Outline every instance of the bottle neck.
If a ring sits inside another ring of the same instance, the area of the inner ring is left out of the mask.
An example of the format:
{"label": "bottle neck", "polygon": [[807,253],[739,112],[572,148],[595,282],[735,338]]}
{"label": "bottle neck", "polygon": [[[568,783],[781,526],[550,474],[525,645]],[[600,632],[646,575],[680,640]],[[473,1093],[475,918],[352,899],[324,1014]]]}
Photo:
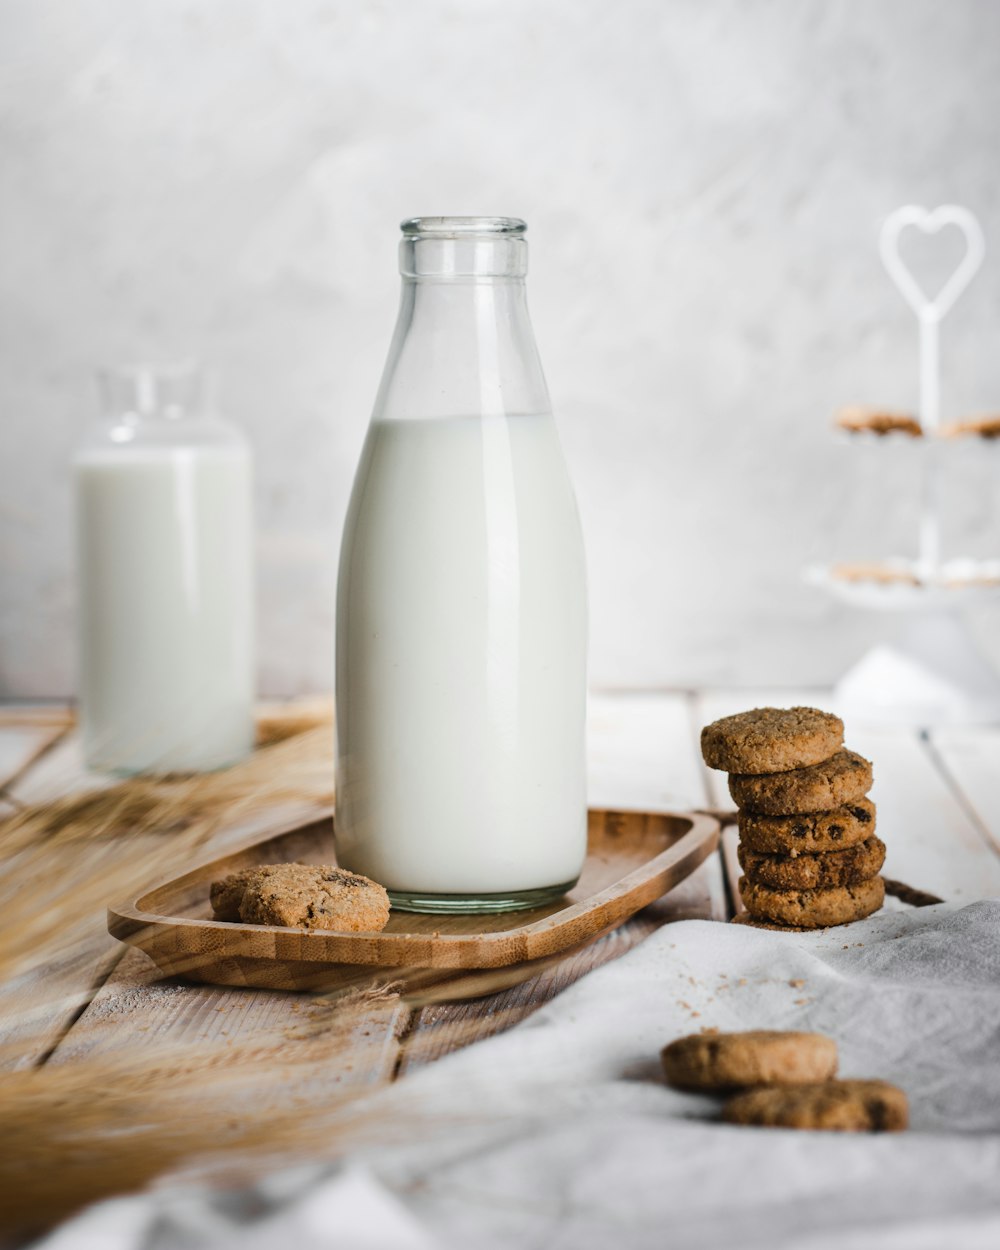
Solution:
{"label": "bottle neck", "polygon": [[549,397],[529,317],[523,277],[474,274],[439,274],[416,277],[404,273],[399,315],[373,417],[377,420],[519,415],[550,412]]}

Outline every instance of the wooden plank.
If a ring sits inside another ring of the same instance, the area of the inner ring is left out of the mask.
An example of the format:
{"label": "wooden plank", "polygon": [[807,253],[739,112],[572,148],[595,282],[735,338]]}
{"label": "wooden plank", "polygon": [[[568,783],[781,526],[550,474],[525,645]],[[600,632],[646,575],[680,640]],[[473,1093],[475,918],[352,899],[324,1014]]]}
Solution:
{"label": "wooden plank", "polygon": [[95,917],[94,933],[73,952],[62,954],[47,963],[44,972],[27,974],[0,986],[0,1070],[16,1070],[32,1067],[43,1061],[58,1045],[97,988],[102,984],[122,956],[120,945],[114,942]]}
{"label": "wooden plank", "polygon": [[[948,900],[966,902],[1000,893],[1000,860],[958,790],[958,772],[953,780],[939,768],[938,755],[916,730],[892,727],[882,728],[851,721],[846,727],[845,743],[873,761],[875,781],[871,797],[878,807],[877,830],[887,846],[885,875]],[[804,704],[825,707],[832,706],[832,692],[819,690],[718,691],[701,696],[697,702],[699,724],[754,706]],[[965,768],[982,808],[989,810],[991,784],[987,768],[998,759],[986,746],[977,765]],[[713,773],[709,784],[718,803],[729,797],[724,774]],[[967,745],[976,741],[982,730],[961,731]],[[949,749],[947,762],[961,770],[956,750]],[[948,744],[951,731],[941,732],[933,742]]]}
{"label": "wooden plank", "polygon": [[965,804],[994,849],[1000,852],[1000,727],[949,727],[932,731],[929,736],[930,749],[955,790],[959,800]]}
{"label": "wooden plank", "polygon": [[871,796],[878,808],[877,830],[887,847],[885,875],[950,901],[967,902],[1000,894],[1000,857],[938,767],[936,758],[921,735],[913,731],[860,726],[851,730],[851,744],[874,762],[875,784]]}
{"label": "wooden plank", "polygon": [[7,793],[22,805],[44,803],[68,794],[101,789],[116,784],[119,779],[88,771],[84,764],[80,733],[75,729],[68,732],[31,767],[11,785],[7,787]]}
{"label": "wooden plank", "polygon": [[[337,1000],[271,991],[188,986],[159,976],[147,959],[137,951],[129,951],[49,1061],[60,1064],[146,1048],[154,1051],[167,1043],[190,1064],[213,1062],[213,1058],[260,1063],[273,1059],[275,1074],[291,1058],[295,1058],[300,1078],[311,1086],[329,1090],[390,1081],[397,1065],[399,1035],[405,1031],[411,1013],[396,994],[358,992]],[[288,1083],[277,1080],[268,1088],[260,1088],[261,1105],[288,1095]],[[290,1049],[306,1050],[304,1067]]]}
{"label": "wooden plank", "polygon": [[36,758],[66,732],[65,726],[41,725],[34,726],[0,721],[0,787],[8,786],[33,763]]}

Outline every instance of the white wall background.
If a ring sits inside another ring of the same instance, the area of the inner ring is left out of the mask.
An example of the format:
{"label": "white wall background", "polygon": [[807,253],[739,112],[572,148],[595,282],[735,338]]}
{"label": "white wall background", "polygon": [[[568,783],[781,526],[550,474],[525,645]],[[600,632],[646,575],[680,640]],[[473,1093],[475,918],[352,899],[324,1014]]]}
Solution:
{"label": "white wall background", "polygon": [[396,222],[415,213],[520,214],[532,227],[532,311],[583,513],[591,564],[594,681],[599,684],[819,681],[829,680],[887,624],[834,605],[799,579],[806,558],[833,552],[840,520],[864,532],[884,510],[907,533],[905,455],[853,490],[858,458],[830,437],[829,414],[844,400],[912,405],[916,389],[914,320],[881,271],[874,246],[881,218],[901,202],[961,201],[979,213],[995,250],[944,332],[945,413],[1000,407],[1000,5],[984,0],[155,0],[0,0],[0,378],[3,590],[0,623],[0,692],[53,695],[73,690],[71,542],[67,460],[96,407],[90,372],[102,361],[197,352],[220,371],[225,409],[248,429],[258,456],[261,682],[269,693],[331,687],[333,598],[340,524],[394,317]]}

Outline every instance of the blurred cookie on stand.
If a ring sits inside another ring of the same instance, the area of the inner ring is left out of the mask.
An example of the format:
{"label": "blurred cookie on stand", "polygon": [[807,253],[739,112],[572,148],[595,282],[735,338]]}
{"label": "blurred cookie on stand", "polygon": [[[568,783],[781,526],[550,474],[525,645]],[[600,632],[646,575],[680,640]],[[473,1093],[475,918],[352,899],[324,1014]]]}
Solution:
{"label": "blurred cookie on stand", "polygon": [[874,913],[883,905],[885,889],[880,873],[886,848],[875,832],[876,808],[867,796],[873,784],[872,763],[844,746],[844,725],[838,716],[810,707],[787,708],[759,708],[720,719],[702,729],[701,746],[706,765],[729,773],[729,791],[738,808],[740,893],[747,914],[736,917],[739,922],[797,931],[850,923]]}

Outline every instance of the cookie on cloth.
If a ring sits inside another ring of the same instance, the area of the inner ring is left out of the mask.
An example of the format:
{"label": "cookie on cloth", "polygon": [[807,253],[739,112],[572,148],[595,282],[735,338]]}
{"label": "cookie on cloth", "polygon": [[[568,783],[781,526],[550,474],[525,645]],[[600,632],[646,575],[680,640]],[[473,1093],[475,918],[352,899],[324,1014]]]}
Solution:
{"label": "cookie on cloth", "polygon": [[843,744],[844,725],[840,718],[815,708],[797,707],[786,709],[764,707],[725,717],[704,727],[701,733],[701,747],[704,760],[710,767],[732,773],[759,774],[782,772],[818,763],[835,754]]}
{"label": "cookie on cloth", "polygon": [[829,810],[850,804],[865,796],[873,784],[872,764],[854,751],[843,749],[821,763],[788,771],[761,775],[733,774],[729,777],[729,792],[739,808],[762,815],[785,815]]}
{"label": "cookie on cloth", "polygon": [[886,850],[884,843],[874,835],[865,841],[838,851],[792,856],[756,852],[741,843],[738,848],[738,858],[749,882],[779,891],[823,889],[857,884],[870,879],[878,874],[884,863]]}
{"label": "cookie on cloth", "polygon": [[804,853],[822,853],[839,850],[866,840],[876,831],[876,808],[869,798],[861,798],[847,805],[829,810],[781,816],[766,816],[747,811],[738,812],[737,819],[741,840],[751,850],[763,853],[795,856]]}
{"label": "cookie on cloth", "polygon": [[760,1084],[785,1084],[823,1081],[836,1074],[838,1059],[836,1043],[830,1038],[818,1033],[759,1030],[727,1033],[701,1033],[682,1037],[664,1047],[660,1056],[668,1084],[680,1089],[701,1092],[725,1091]]}
{"label": "cookie on cloth", "polygon": [[882,1080],[831,1080],[818,1083],[779,1087],[775,1086],[749,1090],[733,1097],[723,1107],[722,1118],[729,1123],[754,1126],[835,1131],[878,1132],[904,1130],[908,1124],[908,1103],[905,1092]]}
{"label": "cookie on cloth", "polygon": [[289,863],[248,868],[212,883],[210,897],[215,919],[255,924],[350,932],[376,932],[383,929],[389,918],[390,905],[386,889],[368,878],[336,867]]}
{"label": "cookie on cloth", "polygon": [[744,904],[751,915],[758,919],[809,929],[821,928],[848,923],[861,919],[878,910],[883,904],[885,891],[882,879],[878,876],[856,884],[824,889],[778,891],[750,881],[745,876],[740,878],[739,889]]}

